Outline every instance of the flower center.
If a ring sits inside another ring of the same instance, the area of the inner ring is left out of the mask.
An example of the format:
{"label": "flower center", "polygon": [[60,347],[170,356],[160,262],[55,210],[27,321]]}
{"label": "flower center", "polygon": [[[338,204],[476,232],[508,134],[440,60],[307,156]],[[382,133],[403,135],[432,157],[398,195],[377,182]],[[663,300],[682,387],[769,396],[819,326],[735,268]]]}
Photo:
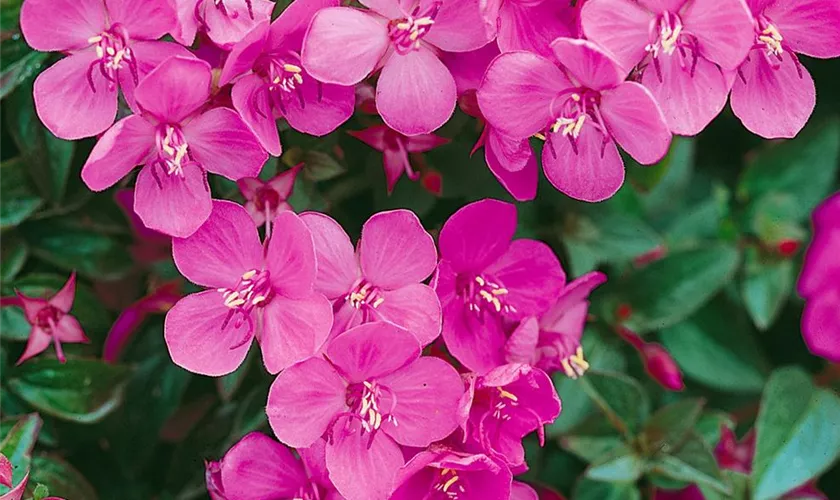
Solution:
{"label": "flower center", "polygon": [[509,292],[501,283],[491,278],[480,275],[474,276],[467,276],[459,275],[456,280],[456,290],[458,294],[466,304],[468,309],[477,315],[482,316],[485,311],[496,315],[516,312],[515,307],[505,303],[505,299]]}
{"label": "flower center", "polygon": [[606,146],[611,141],[611,136],[605,124],[599,109],[601,96],[599,92],[584,88],[568,89],[560,94],[552,101],[550,108],[551,115],[556,117],[554,122],[549,125],[544,135],[538,137],[546,140],[552,154],[556,159],[557,155],[554,145],[554,140],[569,140],[574,152],[578,154],[577,140],[585,126],[594,127],[603,137],[602,156]]}
{"label": "flower center", "polygon": [[441,471],[437,480],[432,490],[439,492],[438,497],[448,499],[457,500],[461,494],[467,493],[462,480],[461,482],[457,470],[445,468],[439,470]]}
{"label": "flower center", "polygon": [[[301,108],[305,108],[305,102],[302,85],[305,81],[305,75],[300,63],[300,57],[297,53],[289,52],[282,54],[273,54],[261,56],[257,61],[254,68],[255,73],[264,79],[264,86],[252,95],[252,104],[258,113],[265,117],[272,116],[272,107],[284,115],[287,105],[285,101],[296,97]],[[318,99],[321,99],[321,87],[319,82],[318,87]],[[261,105],[263,101],[267,102],[266,106]]]}
{"label": "flower center", "polygon": [[759,20],[759,27],[756,34],[756,44],[760,47],[765,49],[768,56],[775,56],[780,59],[785,51],[782,45],[783,37],[775,26],[762,16]]}
{"label": "flower center", "polygon": [[697,38],[685,29],[679,16],[666,11],[660,14],[656,21],[651,24],[649,35],[650,42],[645,47],[647,55],[639,65],[638,71],[643,72],[652,62],[660,82],[662,78],[659,57],[664,56],[678,56],[682,69],[688,69],[693,77],[699,55]]}
{"label": "flower center", "polygon": [[136,85],[139,81],[137,62],[129,45],[130,39],[127,30],[118,23],[99,35],[89,38],[88,41],[95,50],[98,58],[90,64],[87,71],[88,84],[93,92],[97,91],[93,82],[93,72],[97,67],[108,83],[108,91],[114,91],[119,84],[119,70],[127,66]]}
{"label": "flower center", "polygon": [[269,185],[261,186],[256,193],[253,201],[257,210],[261,212],[268,210],[276,210],[280,205],[282,200],[279,193]]}
{"label": "flower center", "polygon": [[230,348],[234,349],[249,341],[254,330],[254,325],[251,313],[255,307],[263,307],[273,298],[273,291],[270,281],[270,275],[268,271],[249,270],[243,274],[236,285],[232,288],[220,288],[216,290],[222,294],[224,301],[224,305],[230,309],[222,325],[222,329],[226,328],[233,321],[233,326],[236,330],[247,323],[248,328],[242,341]]}
{"label": "flower center", "polygon": [[[216,8],[221,14],[231,19],[237,19],[240,13],[233,10],[229,10],[225,4],[224,0],[198,0],[194,9],[194,15],[198,23],[200,28],[207,32],[210,32],[210,27],[207,25],[206,20],[207,3],[212,3],[212,7]],[[252,0],[245,0],[249,17],[253,20],[255,19],[253,9]]]}
{"label": "flower center", "polygon": [[370,283],[363,279],[359,279],[354,285],[350,292],[345,296],[345,300],[354,308],[359,309],[368,306],[375,309],[381,305],[385,300],[380,290]]}
{"label": "flower center", "polygon": [[63,316],[64,314],[61,310],[49,304],[47,304],[38,312],[35,318],[35,325],[46,332],[51,334],[56,325]]}
{"label": "flower center", "polygon": [[565,336],[559,336],[553,343],[538,347],[537,352],[537,359],[536,366],[550,372],[556,371],[562,369],[569,378],[575,379],[581,376],[589,369],[590,365],[585,359],[582,346],[578,345],[576,347],[568,345],[568,342],[564,342]]}
{"label": "flower center", "polygon": [[442,2],[435,2],[421,13],[419,4],[412,10],[411,14],[403,18],[389,20],[388,31],[389,37],[397,53],[403,55],[418,49],[421,47],[421,40],[431,29],[434,24],[434,20],[440,9]]}
{"label": "flower center", "polygon": [[291,500],[321,500],[322,496],[319,488],[315,483],[310,483],[300,487],[295,495]]}
{"label": "flower center", "polygon": [[179,126],[163,123],[157,126],[155,134],[155,141],[157,153],[151,164],[152,168],[151,171],[159,187],[162,187],[162,182],[157,173],[157,169],[160,169],[165,175],[183,177],[184,175],[183,169],[186,165],[193,164],[198,164],[190,156],[188,144]]}

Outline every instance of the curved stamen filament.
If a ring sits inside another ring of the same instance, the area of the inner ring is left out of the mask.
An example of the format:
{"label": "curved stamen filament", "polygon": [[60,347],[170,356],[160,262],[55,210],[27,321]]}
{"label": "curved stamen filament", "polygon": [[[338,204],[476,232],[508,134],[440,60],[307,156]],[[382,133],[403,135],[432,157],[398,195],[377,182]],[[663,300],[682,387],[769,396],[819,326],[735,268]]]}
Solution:
{"label": "curved stamen filament", "polygon": [[114,24],[110,29],[96,36],[89,38],[88,41],[95,50],[97,57],[88,67],[86,74],[89,86],[93,92],[97,91],[93,78],[93,71],[98,70],[108,83],[108,91],[114,91],[119,84],[119,71],[127,66],[135,86],[139,81],[137,61],[129,45],[130,39],[127,30],[119,24]]}

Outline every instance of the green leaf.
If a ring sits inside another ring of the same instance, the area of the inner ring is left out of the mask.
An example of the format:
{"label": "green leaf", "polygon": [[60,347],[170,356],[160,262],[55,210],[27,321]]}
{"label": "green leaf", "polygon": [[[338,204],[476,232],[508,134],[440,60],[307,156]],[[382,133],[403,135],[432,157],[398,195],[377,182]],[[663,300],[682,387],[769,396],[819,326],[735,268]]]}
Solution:
{"label": "green leaf", "polygon": [[718,238],[721,225],[730,212],[729,200],[730,195],[726,187],[718,185],[713,188],[710,196],[704,198],[700,201],[682,210],[675,219],[670,222],[665,236],[669,248],[685,248],[698,245],[704,240]]}
{"label": "green leaf", "polygon": [[563,448],[587,462],[594,462],[612,452],[619,447],[624,445],[624,439],[610,423],[604,415],[594,413],[579,425],[560,438]]}
{"label": "green leaf", "polygon": [[701,414],[705,402],[700,399],[686,399],[661,408],[655,412],[645,424],[643,431],[648,449],[654,452],[668,453],[672,449],[678,448],[694,427]]}
{"label": "green leaf", "polygon": [[606,455],[601,457],[590,465],[585,474],[588,478],[601,481],[616,482],[635,482],[641,476],[644,471],[644,461],[629,448],[626,444],[614,449]]}
{"label": "green leaf", "polygon": [[670,172],[675,169],[679,175],[681,169],[689,168],[693,162],[694,148],[694,142],[690,138],[674,137],[668,154],[660,161],[654,165],[646,166],[639,165],[632,158],[627,172],[628,180],[636,189],[652,196],[659,193],[653,189],[661,186],[662,191],[666,191],[669,185],[663,185],[663,181],[670,181],[676,176]]}
{"label": "green leaf", "polygon": [[[19,485],[30,470],[31,454],[39,433],[42,421],[38,414],[34,413],[14,419],[4,419],[2,423],[4,429],[9,428],[0,445],[0,453],[8,458],[13,467],[12,486]],[[8,492],[10,488],[0,485],[0,494]]]}
{"label": "green leaf", "polygon": [[618,483],[598,481],[584,477],[577,484],[572,497],[575,500],[641,500],[642,496],[635,484],[631,483]]}
{"label": "green leaf", "polygon": [[33,500],[42,500],[49,496],[49,490],[46,486],[42,484],[38,484],[35,488],[33,492]]}
{"label": "green leaf", "polygon": [[761,256],[758,249],[751,247],[745,252],[745,275],[741,285],[741,294],[744,304],[754,323],[759,329],[764,330],[771,326],[781,311],[792,291],[797,270],[793,261]]}
{"label": "green leaf", "polygon": [[650,412],[650,405],[647,395],[636,380],[624,374],[613,372],[596,372],[591,370],[581,378],[584,388],[595,403],[604,413],[614,427],[627,436],[633,436],[638,431]]}
{"label": "green leaf", "polygon": [[682,445],[670,454],[661,454],[650,462],[650,466],[653,471],[675,480],[695,483],[708,486],[719,491],[725,492],[729,489],[726,484],[710,447],[701,437],[692,433]]}
{"label": "green leaf", "polygon": [[63,498],[77,500],[94,500],[98,498],[94,489],[83,475],[70,464],[58,456],[54,455],[40,455],[33,458],[32,463],[32,471],[30,480],[44,485],[48,488],[51,495]]}
{"label": "green leaf", "polygon": [[303,173],[310,181],[319,182],[329,180],[339,176],[346,172],[346,168],[335,160],[331,155],[320,151],[312,150],[307,150],[303,155],[303,162],[304,164]]}
{"label": "green leaf", "polygon": [[736,248],[725,245],[712,246],[673,253],[630,275],[621,285],[623,293],[620,301],[632,307],[633,315],[627,322],[628,327],[638,333],[667,327],[677,323],[689,316],[703,305],[731,279],[737,268],[739,260],[739,254]]}
{"label": "green leaf", "polygon": [[78,423],[87,424],[99,421],[116,408],[121,402],[125,383],[132,372],[127,366],[114,365],[91,359],[68,359],[65,365],[55,359],[39,357],[17,367],[8,374],[8,388],[32,406],[45,413],[62,419]]}
{"label": "green leaf", "polygon": [[50,54],[48,53],[32,51],[22,57],[8,66],[4,66],[0,75],[0,99],[4,99],[22,83],[32,76],[40,72]]}
{"label": "green leaf", "polygon": [[759,413],[756,423],[757,438],[752,477],[754,496],[755,500],[767,500],[779,497],[786,492],[816,477],[831,466],[840,453],[840,399],[830,391],[814,387],[808,375],[799,368],[783,368],[774,372],[770,378],[763,394]]}
{"label": "green leaf", "polygon": [[242,364],[232,373],[216,378],[216,387],[221,399],[226,402],[231,401],[235,393],[241,386],[248,374],[249,369],[255,356],[256,349],[253,345]]}
{"label": "green leaf", "polygon": [[29,187],[29,181],[25,173],[26,166],[21,158],[17,158],[0,163],[0,176],[4,180],[0,184],[0,228],[4,229],[18,225],[35,213],[44,201]]}
{"label": "green leaf", "polygon": [[721,427],[725,426],[733,430],[735,426],[735,421],[731,415],[718,411],[707,411],[702,414],[695,426],[695,432],[713,448],[717,445],[720,439]]}
{"label": "green leaf", "polygon": [[674,137],[668,156],[663,161],[668,163],[668,169],[656,185],[642,198],[646,211],[651,214],[659,213],[679,207],[684,203],[686,191],[690,184],[693,171],[696,146],[693,138]]}
{"label": "green leaf", "polygon": [[0,258],[0,282],[7,282],[15,277],[23,267],[29,254],[28,246],[24,240],[14,235],[6,234],[2,240],[2,255]]}
{"label": "green leaf", "polygon": [[566,221],[563,241],[572,256],[572,264],[575,274],[586,272],[591,267],[590,260],[595,264],[602,262],[625,262],[655,249],[662,244],[662,239],[641,219],[625,213],[591,209],[584,213],[572,216]]}

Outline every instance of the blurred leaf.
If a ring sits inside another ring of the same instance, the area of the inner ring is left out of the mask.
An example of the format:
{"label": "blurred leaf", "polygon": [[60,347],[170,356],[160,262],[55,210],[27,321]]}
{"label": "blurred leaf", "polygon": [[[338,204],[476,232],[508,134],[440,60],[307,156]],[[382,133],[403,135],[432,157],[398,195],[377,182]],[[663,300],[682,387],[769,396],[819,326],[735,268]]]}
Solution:
{"label": "blurred leaf", "polygon": [[682,205],[685,199],[685,192],[690,182],[693,170],[695,153],[695,140],[691,138],[674,137],[670,150],[663,162],[667,164],[667,170],[657,183],[642,199],[647,212],[652,214],[674,209]]}
{"label": "blurred leaf", "polygon": [[42,205],[43,201],[30,187],[25,172],[26,166],[21,158],[16,158],[0,163],[0,176],[2,180],[0,184],[0,228],[4,229],[16,226],[31,216]]}
{"label": "blurred leaf", "polygon": [[577,484],[572,497],[573,500],[641,500],[642,496],[638,489],[634,483],[618,483],[598,481],[583,477]]}
{"label": "blurred leaf", "polygon": [[50,54],[48,53],[32,51],[13,63],[4,66],[0,75],[0,99],[4,99],[21,84],[27,79],[36,74],[41,70]]}
{"label": "blurred leaf", "polygon": [[233,397],[235,393],[241,386],[247,375],[253,359],[256,355],[256,348],[252,346],[242,364],[233,372],[227,375],[222,376],[215,379],[217,391],[221,399],[226,402],[230,401]]}
{"label": "blurred leaf", "polygon": [[772,374],[763,393],[760,410],[756,424],[757,438],[752,477],[754,496],[755,500],[767,500],[776,498],[826,471],[840,454],[840,399],[830,391],[814,387],[808,375],[799,368],[782,368]]}
{"label": "blurred leaf", "polygon": [[750,205],[745,215],[746,221],[749,225],[747,229],[761,240],[767,246],[774,246],[784,240],[804,241],[808,238],[807,232],[800,226],[800,222],[791,220],[790,214],[797,212],[797,201],[790,193],[769,193]]}
{"label": "blurred leaf", "polygon": [[42,500],[49,496],[49,489],[42,484],[38,484],[35,488],[33,492],[33,500]]}
{"label": "blurred leaf", "polygon": [[650,462],[651,468],[658,473],[675,480],[695,483],[705,485],[726,493],[728,487],[724,480],[711,449],[698,435],[692,433],[682,445],[670,454],[661,454]]}
{"label": "blurred leaf", "polygon": [[660,452],[667,453],[671,450],[679,447],[682,442],[694,427],[703,409],[704,401],[700,399],[685,399],[661,408],[654,413],[646,422],[643,431],[648,449],[654,452]]}
{"label": "blurred leaf", "polygon": [[563,448],[587,462],[594,462],[601,457],[605,456],[620,446],[624,445],[624,439],[609,422],[605,416],[600,414],[593,414],[579,425],[560,438]]}
{"label": "blurred leaf", "polygon": [[713,448],[717,445],[720,439],[721,427],[724,426],[734,430],[735,424],[733,417],[725,413],[717,411],[707,411],[702,414],[695,426],[695,432]]}
{"label": "blurred leaf", "polygon": [[644,463],[642,459],[634,453],[634,451],[626,446],[626,444],[612,450],[592,463],[585,473],[588,478],[601,481],[616,482],[634,482],[641,476],[644,471]]}
{"label": "blurred leaf", "polygon": [[746,308],[755,325],[762,331],[770,327],[778,316],[792,291],[797,270],[792,260],[767,257],[761,255],[758,249],[751,247],[746,250],[745,257],[745,275],[741,285],[741,294]]}
{"label": "blurred leaf", "polygon": [[[12,484],[17,487],[30,470],[31,454],[37,438],[42,422],[41,418],[35,412],[15,419],[4,419],[2,423],[4,428],[12,424],[0,444],[0,453],[8,458],[13,467]],[[8,492],[10,488],[0,485],[0,494]]]}
{"label": "blurred leaf", "polygon": [[591,270],[594,264],[602,262],[625,262],[653,250],[662,244],[661,238],[643,221],[633,216],[617,212],[590,211],[570,217],[567,221],[568,231],[564,236],[563,241],[567,248],[572,259],[573,274],[580,275]]}
{"label": "blurred leaf", "polygon": [[685,248],[696,245],[706,239],[716,239],[723,221],[729,214],[729,191],[723,186],[714,186],[711,195],[681,211],[677,217],[669,223],[665,236],[670,249]]}
{"label": "blurred leaf", "polygon": [[624,374],[613,372],[596,372],[590,370],[580,379],[587,392],[595,403],[604,413],[616,429],[628,436],[635,435],[650,412],[650,404],[647,395],[636,380]]}
{"label": "blurred leaf", "polygon": [[30,480],[44,485],[49,489],[50,495],[73,500],[94,500],[98,498],[96,492],[84,476],[70,464],[58,456],[54,455],[40,455],[33,458],[32,463],[32,471]]}
{"label": "blurred leaf", "polygon": [[[631,159],[630,166],[636,168],[627,168],[628,181],[638,190],[644,193],[659,194],[658,192],[652,193],[653,189],[661,185],[665,179],[673,183],[677,175],[668,176],[672,169],[676,169],[678,175],[693,163],[694,145],[693,139],[675,136],[670,147],[668,154],[660,161],[654,165],[646,166],[639,165]],[[666,191],[671,186],[667,185],[662,186],[662,191]]]}
{"label": "blurred leaf", "polygon": [[[743,474],[730,470],[722,470],[725,482],[727,484],[729,491],[724,493],[709,486],[704,484],[697,485],[704,496],[704,500],[752,500],[749,491],[749,477]],[[786,500],[794,500],[787,497]],[[813,499],[802,499],[805,500],[815,500]]]}
{"label": "blurred leaf", "polygon": [[131,373],[127,366],[106,364],[95,359],[68,359],[66,364],[61,364],[58,360],[45,357],[37,357],[17,367],[8,374],[8,388],[38,410],[61,419],[84,424],[97,422],[115,409],[121,402],[125,383]]}
{"label": "blurred leaf", "polygon": [[28,256],[29,250],[26,242],[22,239],[14,235],[6,234],[2,240],[2,255],[0,258],[0,282],[7,282],[15,277],[20,271],[24,265]]}
{"label": "blurred leaf", "polygon": [[320,151],[311,150],[307,150],[303,155],[302,161],[304,162],[303,174],[310,180],[317,182],[329,180],[341,175],[346,172],[346,168],[335,160],[331,155]]}

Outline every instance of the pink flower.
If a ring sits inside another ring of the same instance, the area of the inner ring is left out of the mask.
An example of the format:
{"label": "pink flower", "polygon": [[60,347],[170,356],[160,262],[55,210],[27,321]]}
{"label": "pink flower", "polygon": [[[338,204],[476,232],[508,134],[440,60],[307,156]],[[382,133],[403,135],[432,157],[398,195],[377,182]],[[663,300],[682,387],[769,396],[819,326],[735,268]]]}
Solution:
{"label": "pink flower", "polygon": [[146,227],[134,211],[134,189],[127,188],[117,190],[114,194],[114,199],[120,209],[128,220],[134,237],[134,242],[130,248],[133,258],[138,262],[146,265],[169,259],[171,255],[171,237],[160,232]]}
{"label": "pink flower", "polygon": [[669,127],[675,134],[694,135],[700,132],[725,106],[731,83],[722,70],[733,70],[741,64],[754,42],[752,19],[744,0],[589,0],[581,11],[582,28],[587,38],[602,46],[615,57],[625,71],[636,68],[638,78],[651,92],[661,106]]}
{"label": "pink flower", "polygon": [[204,31],[213,42],[221,47],[228,48],[240,40],[259,23],[270,20],[271,14],[275,3],[267,0],[174,0],[177,16],[177,25],[172,32],[173,38],[181,44],[188,46],[193,44],[198,30]]}
{"label": "pink flower", "polygon": [[511,489],[511,500],[540,500],[540,498],[536,491],[529,485],[520,481],[513,481]]}
{"label": "pink flower", "polygon": [[341,499],[327,477],[324,462],[324,440],[318,440],[311,447],[298,450],[299,458],[295,457],[291,450],[261,432],[250,432],[230,448],[220,462],[210,462],[208,469],[214,471],[208,476],[208,490],[228,500],[262,500],[272,498],[319,499],[317,498]]}
{"label": "pink flower", "polygon": [[206,220],[211,210],[211,198],[206,176],[208,171],[234,180],[257,175],[268,157],[248,128],[234,111],[226,108],[202,109],[210,94],[212,76],[209,64],[194,58],[173,57],[164,62],[148,75],[136,89],[136,99],[144,112],[120,120],[98,140],[82,170],[82,178],[91,190],[100,191],[113,185],[138,165],[144,165],[137,177],[134,208],[145,226],[175,237],[188,237]]}
{"label": "pink flower", "polygon": [[46,350],[52,341],[55,348],[57,358],[63,364],[66,360],[60,342],[75,343],[88,343],[89,339],[85,335],[80,324],[76,318],[69,314],[75,298],[75,291],[76,275],[74,271],[60,290],[49,299],[29,297],[17,292],[18,304],[24,311],[26,319],[32,327],[25,350],[16,364],[18,365]]}
{"label": "pink flower", "polygon": [[304,33],[312,18],[320,9],[338,4],[338,0],[296,0],[272,24],[262,23],[235,45],[224,65],[220,78],[221,86],[236,79],[231,93],[234,106],[255,133],[265,148],[274,156],[279,156],[282,150],[275,121],[279,117],[285,118],[293,129],[320,137],[333,131],[352,115],[355,101],[354,88],[350,85],[337,85],[312,74],[301,66],[300,54]]}
{"label": "pink flower", "polygon": [[413,170],[409,160],[409,153],[423,153],[450,142],[450,140],[431,133],[414,135],[409,137],[391,129],[386,125],[376,125],[360,131],[348,131],[348,134],[362,141],[371,147],[383,153],[383,165],[386,177],[388,193],[390,194],[400,177],[405,173],[413,182],[420,178],[420,173]]}
{"label": "pink flower", "polygon": [[753,431],[748,432],[739,442],[734,432],[728,427],[723,424],[720,429],[720,438],[718,443],[715,448],[714,453],[719,466],[724,469],[731,470],[747,475],[751,474],[752,468],[752,463],[755,452],[756,440],[756,433]]}
{"label": "pink flower", "polygon": [[681,391],[685,389],[682,373],[677,363],[666,349],[658,343],[647,342],[626,327],[618,326],[617,333],[637,351],[649,376],[661,386],[670,391]]}
{"label": "pink flower", "polygon": [[293,190],[295,181],[303,165],[302,163],[278,174],[267,182],[255,177],[243,178],[237,181],[237,185],[246,202],[245,207],[258,227],[273,220],[278,213],[293,209],[287,201]]}
{"label": "pink flower", "polygon": [[617,148],[616,142],[641,164],[651,164],[659,161],[667,152],[672,137],[661,111],[649,91],[637,83],[624,81],[625,74],[616,61],[591,42],[560,37],[552,43],[551,48],[559,65],[541,56],[525,52],[504,53],[492,62],[477,93],[478,101],[485,118],[505,136],[521,140],[542,132],[546,141],[542,153],[543,168],[548,179],[557,189],[576,199],[593,202],[610,198],[624,182],[624,165]]}
{"label": "pink flower", "polygon": [[194,283],[210,289],[183,297],[167,314],[164,327],[165,340],[174,363],[192,372],[213,376],[231,373],[242,363],[255,336],[260,344],[264,364],[269,373],[275,373],[316,353],[326,338],[332,325],[332,315],[329,302],[320,294],[312,291],[316,273],[315,254],[312,235],[294,212],[282,212],[274,220],[275,233],[265,245],[261,244],[255,224],[245,209],[232,202],[214,201],[211,216],[191,237],[173,241],[173,258],[181,274]]}
{"label": "pink flower", "polygon": [[550,43],[558,37],[577,37],[578,33],[576,8],[571,1],[533,0],[490,0],[481,3],[487,23],[498,26],[497,41],[502,52],[521,50],[537,53],[547,57],[551,56]]}
{"label": "pink flower", "polygon": [[0,485],[6,486],[8,488],[12,487],[13,466],[9,460],[4,454],[0,454]]}
{"label": "pink flower", "polygon": [[438,58],[439,51],[461,52],[479,48],[491,40],[494,34],[482,19],[478,0],[422,0],[411,5],[397,0],[363,0],[363,4],[371,10],[337,7],[321,10],[314,17],[304,40],[302,56],[304,68],[318,80],[343,85],[353,85],[361,81],[378,68],[382,68],[377,85],[376,106],[385,123],[398,132],[408,136],[430,133],[445,123],[453,113],[456,100],[456,87],[451,74]]}
{"label": "pink flower", "polygon": [[755,43],[746,60],[738,69],[738,76],[733,85],[731,99],[732,109],[747,129],[765,138],[794,137],[804,127],[814,108],[816,100],[814,83],[810,75],[797,58],[796,53],[819,58],[831,58],[840,56],[840,4],[835,0],[750,0],[748,3],[755,19]]}
{"label": "pink flower", "polygon": [[137,332],[140,326],[150,314],[161,314],[170,310],[182,296],[180,280],[163,284],[159,287],[121,311],[108,333],[103,348],[103,361],[112,363],[118,361],[124,349]]}
{"label": "pink flower", "polygon": [[400,472],[398,482],[399,486],[389,500],[426,500],[432,498],[450,498],[460,500],[511,499],[511,472],[504,464],[490,458],[486,455],[461,452],[433,445],[430,449],[422,451],[409,460]]}
{"label": "pink flower", "polygon": [[326,434],[326,464],[331,479],[341,494],[349,500],[384,500],[392,493],[399,469],[405,464],[400,445],[421,448],[447,436],[457,427],[456,412],[459,400],[463,394],[463,384],[455,369],[439,358],[420,356],[421,348],[415,337],[405,330],[385,322],[373,322],[356,327],[334,339],[326,349],[326,359],[312,358],[289,368],[278,376],[269,392],[267,412],[269,423],[280,441],[290,446],[307,447]]}
{"label": "pink flower", "polygon": [[415,214],[407,209],[376,213],[365,223],[355,252],[349,237],[335,220],[326,215],[312,212],[303,214],[301,218],[311,231],[315,244],[318,267],[315,289],[332,301],[335,314],[333,332],[338,333],[363,323],[374,321],[387,321],[409,330],[424,347],[439,336],[441,328],[441,307],[434,290],[422,283],[433,273],[437,262],[437,253],[433,239],[425,230]]}
{"label": "pink flower", "polygon": [[576,378],[584,374],[589,366],[584,357],[581,341],[589,309],[588,297],[592,290],[606,282],[606,275],[596,271],[587,274],[566,285],[553,305],[537,319],[533,317],[525,318],[511,335],[505,347],[506,361],[510,363],[517,362],[530,364],[549,373],[561,370],[570,378]]}
{"label": "pink flower", "polygon": [[485,199],[465,206],[450,217],[441,230],[439,240],[441,259],[432,281],[441,303],[443,312],[443,338],[450,353],[469,369],[482,374],[504,363],[505,321],[517,321],[528,316],[536,316],[546,311],[563,286],[565,275],[555,255],[545,243],[528,239],[512,240],[516,227],[516,209],[512,204],[490,199]]}
{"label": "pink flower", "polygon": [[461,403],[460,413],[469,415],[465,425],[467,442],[476,445],[491,456],[502,460],[512,468],[514,473],[520,473],[527,469],[525,462],[525,452],[521,442],[525,436],[536,430],[542,445],[544,440],[543,426],[554,421],[561,411],[561,404],[550,379],[546,373],[527,364],[515,363],[498,367],[471,382],[468,394]]}
{"label": "pink flower", "polygon": [[37,50],[62,52],[70,54],[39,75],[34,84],[34,98],[37,112],[41,120],[52,133],[63,139],[75,139],[97,135],[113,124],[117,111],[117,91],[121,88],[129,105],[137,111],[133,93],[139,80],[166,58],[176,55],[189,56],[189,52],[178,44],[153,41],[167,33],[174,25],[174,15],[167,0],[26,0],[21,9],[21,29],[28,44]]}
{"label": "pink flower", "polygon": [[798,294],[805,299],[806,303],[801,322],[804,341],[812,353],[834,362],[840,362],[840,285],[840,208],[840,192],[826,199],[813,213],[814,237],[805,255],[804,264],[797,285]]}

